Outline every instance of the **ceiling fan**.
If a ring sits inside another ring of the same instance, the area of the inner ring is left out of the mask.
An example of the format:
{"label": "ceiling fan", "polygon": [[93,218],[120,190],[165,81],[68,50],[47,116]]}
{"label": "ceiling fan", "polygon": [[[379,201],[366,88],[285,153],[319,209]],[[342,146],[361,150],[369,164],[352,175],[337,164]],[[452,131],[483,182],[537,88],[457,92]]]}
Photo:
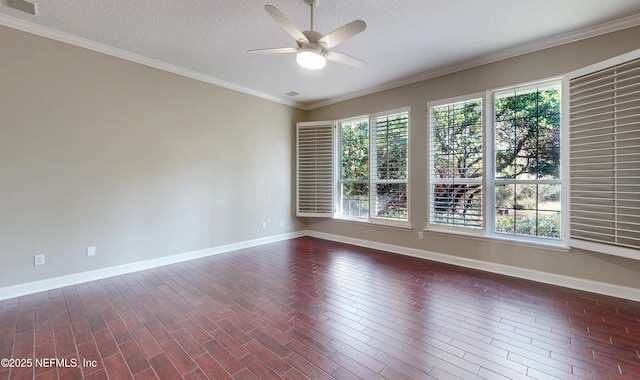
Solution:
{"label": "ceiling fan", "polygon": [[311,19],[310,30],[305,31],[301,31],[282,13],[276,7],[266,4],[265,9],[284,29],[289,34],[296,40],[297,47],[280,48],[254,49],[247,52],[252,53],[297,53],[297,63],[302,66],[308,69],[320,69],[326,65],[326,60],[333,61],[357,67],[364,65],[364,61],[348,55],[328,50],[361,32],[365,30],[366,26],[365,22],[361,20],[356,20],[341,27],[326,35],[324,35],[314,30],[313,24],[314,8],[318,6],[318,0],[303,0],[311,8]]}

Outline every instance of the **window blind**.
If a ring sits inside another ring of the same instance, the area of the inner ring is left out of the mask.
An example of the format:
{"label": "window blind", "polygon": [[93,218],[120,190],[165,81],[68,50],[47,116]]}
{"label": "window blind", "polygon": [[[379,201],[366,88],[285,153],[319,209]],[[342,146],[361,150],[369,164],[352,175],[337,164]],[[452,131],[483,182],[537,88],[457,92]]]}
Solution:
{"label": "window blind", "polygon": [[296,139],[297,163],[296,215],[302,217],[332,217],[334,208],[333,193],[334,186],[333,179],[334,168],[333,164],[334,128],[332,122],[297,123],[297,135]]}
{"label": "window blind", "polygon": [[408,136],[409,114],[406,110],[405,112],[372,115],[370,122],[370,179],[371,185],[370,198],[370,218],[383,218],[401,220],[408,220]]}
{"label": "window blind", "polygon": [[434,224],[461,227],[481,228],[483,224],[482,209],[482,176],[483,172],[482,137],[482,98],[469,100],[430,107],[430,138],[429,142],[430,160],[430,202],[429,223]]}
{"label": "window blind", "polygon": [[640,59],[637,53],[635,58],[569,78],[570,136],[570,237],[572,246],[630,257],[640,258],[640,213]]}

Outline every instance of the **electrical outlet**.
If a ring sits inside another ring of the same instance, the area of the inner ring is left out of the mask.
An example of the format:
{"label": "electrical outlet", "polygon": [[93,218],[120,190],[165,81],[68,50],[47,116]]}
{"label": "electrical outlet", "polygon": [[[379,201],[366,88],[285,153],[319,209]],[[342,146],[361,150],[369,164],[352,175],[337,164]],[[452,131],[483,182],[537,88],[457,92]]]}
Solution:
{"label": "electrical outlet", "polygon": [[96,247],[94,246],[89,246],[91,247],[87,247],[86,254],[88,257],[97,255],[96,254]]}
{"label": "electrical outlet", "polygon": [[36,266],[40,265],[44,265],[45,263],[45,255],[43,254],[39,254],[41,255],[35,255],[34,258],[34,265]]}
{"label": "electrical outlet", "polygon": [[262,222],[262,228],[265,229],[267,228],[267,223],[266,222]]}
{"label": "electrical outlet", "polygon": [[280,227],[284,227],[284,220],[281,219],[280,222]]}
{"label": "electrical outlet", "polygon": [[423,240],[423,231],[419,231],[418,236],[419,239],[422,240]]}

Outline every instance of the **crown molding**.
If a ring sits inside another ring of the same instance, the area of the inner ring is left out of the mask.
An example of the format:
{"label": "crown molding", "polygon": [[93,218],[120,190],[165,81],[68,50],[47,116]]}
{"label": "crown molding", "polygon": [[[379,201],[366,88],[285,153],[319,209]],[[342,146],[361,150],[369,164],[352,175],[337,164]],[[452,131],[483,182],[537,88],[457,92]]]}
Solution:
{"label": "crown molding", "polygon": [[0,25],[6,26],[15,29],[75,46],[101,53],[150,67],[199,81],[207,83],[267,100],[297,108],[304,109],[301,104],[276,97],[211,76],[134,53],[108,45],[93,41],[20,19],[3,14],[0,14]]}
{"label": "crown molding", "polygon": [[483,56],[457,64],[425,71],[415,75],[384,83],[378,86],[317,102],[304,103],[291,101],[260,92],[211,76],[154,59],[66,33],[0,13],[0,24],[8,27],[109,55],[192,79],[211,84],[307,111],[411,84],[460,71],[541,50],[593,37],[640,25],[640,14],[634,15],[550,38],[538,40],[496,53]]}
{"label": "crown molding", "polygon": [[640,25],[640,13],[631,16],[575,31],[552,37],[538,40],[512,48],[466,61],[456,65],[452,65],[422,72],[418,74],[382,84],[371,88],[322,101],[304,104],[307,111],[345,101],[415,83],[464,70],[522,55],[594,37]]}

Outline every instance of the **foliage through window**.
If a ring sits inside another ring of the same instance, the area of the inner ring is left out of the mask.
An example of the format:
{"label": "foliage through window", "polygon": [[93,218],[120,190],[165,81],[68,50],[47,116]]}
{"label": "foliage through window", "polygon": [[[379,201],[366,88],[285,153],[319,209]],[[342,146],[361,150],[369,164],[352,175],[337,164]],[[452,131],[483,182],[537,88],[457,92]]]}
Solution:
{"label": "foliage through window", "polygon": [[340,145],[339,216],[366,219],[381,219],[401,221],[408,221],[408,136],[409,118],[408,111],[394,112],[343,120],[339,122]]}
{"label": "foliage through window", "polygon": [[340,188],[340,214],[347,217],[366,218],[369,212],[369,166],[368,162],[369,158],[369,120],[365,117],[358,118],[340,121],[341,161],[339,186]]}
{"label": "foliage through window", "polygon": [[482,99],[473,99],[467,101],[463,101],[436,106],[430,108],[431,138],[430,187],[431,193],[430,216],[430,223],[443,225],[479,228],[483,227],[482,212],[483,142]]}
{"label": "foliage through window", "polygon": [[560,83],[554,82],[501,91],[494,94],[495,177],[495,231],[501,233],[559,239],[561,235],[560,122]]}
{"label": "foliage through window", "polygon": [[[560,168],[561,150],[560,139],[561,103],[560,82],[553,81],[492,92],[492,117],[484,127],[483,104],[490,95],[470,97],[460,100],[436,102],[429,104],[430,130],[429,149],[430,190],[429,224],[501,234],[523,237],[561,239],[561,184]],[[482,152],[494,152],[487,156]]]}

